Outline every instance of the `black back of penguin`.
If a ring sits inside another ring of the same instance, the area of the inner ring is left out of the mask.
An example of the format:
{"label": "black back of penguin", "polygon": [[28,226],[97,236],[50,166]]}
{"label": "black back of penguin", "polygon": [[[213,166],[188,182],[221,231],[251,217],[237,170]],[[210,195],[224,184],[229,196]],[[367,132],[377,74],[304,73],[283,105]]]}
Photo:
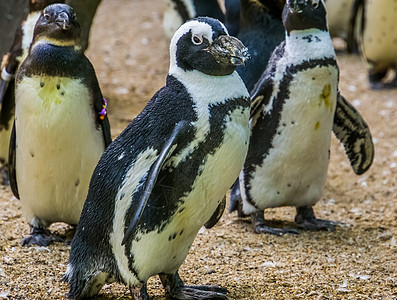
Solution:
{"label": "black back of penguin", "polygon": [[247,63],[245,67],[238,67],[237,71],[245,83],[250,92],[259,79],[266,68],[269,59],[273,51],[284,39],[284,28],[281,19],[281,14],[284,1],[280,0],[241,0],[240,26],[240,30],[237,36],[244,44],[248,48],[251,58]]}

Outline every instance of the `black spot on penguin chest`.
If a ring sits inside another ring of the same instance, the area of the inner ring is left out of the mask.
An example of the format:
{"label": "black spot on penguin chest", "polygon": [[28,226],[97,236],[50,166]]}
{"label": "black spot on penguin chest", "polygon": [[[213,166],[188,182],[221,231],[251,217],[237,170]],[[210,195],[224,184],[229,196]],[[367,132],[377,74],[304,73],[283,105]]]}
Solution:
{"label": "black spot on penguin chest", "polygon": [[[189,153],[178,165],[165,168],[159,173],[157,182],[153,190],[148,204],[143,213],[140,223],[137,227],[139,231],[146,233],[155,230],[159,233],[172,221],[174,215],[184,210],[184,199],[192,191],[194,183],[201,174],[203,165],[206,164],[209,156],[214,154],[223,142],[228,118],[232,111],[240,107],[248,108],[249,104],[246,99],[236,98],[222,103],[209,106],[209,129],[205,139],[194,148]],[[193,142],[194,136],[189,136],[189,142],[185,144],[188,148],[191,142]],[[133,204],[127,213],[127,215],[133,215]],[[133,198],[137,198],[140,193],[133,194]],[[130,216],[125,219],[130,221]],[[177,150],[176,156],[180,155]],[[138,199],[133,199],[133,203],[136,201]]]}

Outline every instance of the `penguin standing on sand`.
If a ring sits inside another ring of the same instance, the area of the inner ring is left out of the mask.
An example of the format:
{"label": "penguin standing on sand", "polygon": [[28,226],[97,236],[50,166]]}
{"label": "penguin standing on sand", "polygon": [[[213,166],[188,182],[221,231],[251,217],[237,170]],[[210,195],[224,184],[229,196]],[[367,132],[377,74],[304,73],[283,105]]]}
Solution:
{"label": "penguin standing on sand", "polygon": [[148,299],[146,283],[150,276],[159,275],[168,296],[178,299],[226,299],[226,289],[210,286],[185,286],[178,274],[178,269],[183,262],[200,228],[205,224],[214,225],[220,217],[225,195],[242,168],[248,147],[249,133],[249,95],[243,82],[235,70],[236,66],[244,63],[248,56],[247,50],[237,38],[229,36],[224,25],[216,19],[202,17],[187,22],[177,30],[170,43],[170,67],[165,86],[157,92],[142,111],[106,150],[93,173],[88,194],[72,245],[68,266],[64,279],[70,286],[69,298],[78,299],[96,295],[104,284],[114,280],[125,283],[130,289],[133,299]]}
{"label": "penguin standing on sand", "polygon": [[22,211],[31,228],[31,234],[22,241],[23,245],[30,244],[47,245],[57,238],[50,234],[47,228],[51,223],[60,222],[77,225],[85,198],[87,194],[89,181],[93,170],[105,148],[110,142],[110,129],[105,107],[106,103],[102,96],[94,69],[79,47],[79,25],[71,7],[64,4],[52,4],[43,10],[35,26],[33,40],[29,53],[17,72],[15,87],[15,121],[10,144],[10,183],[14,195],[21,200]]}
{"label": "penguin standing on sand", "polygon": [[41,12],[46,6],[61,1],[47,0],[29,0],[29,13],[25,20],[22,21],[20,25],[16,30],[13,42],[9,52],[3,56],[1,67],[0,90],[0,163],[3,165],[0,167],[2,182],[5,184],[9,183],[8,168],[9,145],[12,128],[14,120],[15,102],[14,92],[15,86],[15,74],[19,66],[27,56],[32,40],[34,27],[39,17]]}
{"label": "penguin standing on sand", "polygon": [[283,11],[283,21],[286,32],[286,39],[275,50],[263,75],[251,93],[251,127],[252,133],[246,161],[239,177],[242,201],[237,197],[231,198],[231,210],[240,208],[240,215],[251,215],[253,227],[257,233],[264,232],[279,235],[286,233],[299,233],[293,229],[281,229],[268,227],[264,218],[264,209],[283,206],[295,206],[297,210],[295,221],[298,227],[307,230],[333,230],[335,222],[317,219],[314,215],[312,206],[320,200],[326,179],[329,157],[329,152],[332,130],[343,144],[356,174],[361,174],[369,168],[373,160],[374,150],[369,128],[360,115],[338,92],[338,69],[334,48],[327,29],[326,13],[323,1],[317,0],[288,0]]}
{"label": "penguin standing on sand", "polygon": [[[397,71],[397,31],[395,27],[397,16],[397,1],[383,0],[370,1],[364,0],[355,0],[354,5],[356,18],[362,18],[361,22],[352,19],[350,32],[353,33],[358,31],[361,35],[359,41],[362,54],[369,66],[369,80],[370,88],[376,90],[387,88],[397,88],[397,75],[389,82],[385,82],[389,70]],[[357,31],[354,27],[354,25],[362,26]],[[354,40],[351,36],[350,40]]]}

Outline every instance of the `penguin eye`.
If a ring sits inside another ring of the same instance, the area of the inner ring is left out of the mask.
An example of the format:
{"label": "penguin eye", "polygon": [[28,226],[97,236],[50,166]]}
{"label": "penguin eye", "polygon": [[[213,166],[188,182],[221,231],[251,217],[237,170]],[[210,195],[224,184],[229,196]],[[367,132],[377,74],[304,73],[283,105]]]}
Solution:
{"label": "penguin eye", "polygon": [[44,14],[44,19],[47,21],[49,21],[51,17],[49,14]]}
{"label": "penguin eye", "polygon": [[197,35],[193,35],[192,38],[192,43],[196,45],[198,45],[202,44],[203,40],[202,36]]}
{"label": "penguin eye", "polygon": [[316,8],[314,9],[318,8],[320,0],[312,0],[312,4],[313,8]]}
{"label": "penguin eye", "polygon": [[76,21],[77,17],[76,14],[73,14],[72,17],[72,21]]}

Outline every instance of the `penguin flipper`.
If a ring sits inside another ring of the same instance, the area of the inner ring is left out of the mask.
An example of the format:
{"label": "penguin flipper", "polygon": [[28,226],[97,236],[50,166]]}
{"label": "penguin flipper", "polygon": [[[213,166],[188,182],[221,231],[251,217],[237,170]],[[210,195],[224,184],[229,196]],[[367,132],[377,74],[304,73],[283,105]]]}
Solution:
{"label": "penguin flipper", "polygon": [[337,102],[334,119],[333,132],[343,145],[352,167],[355,173],[358,175],[362,174],[370,168],[374,157],[374,146],[370,130],[367,124],[364,120],[361,115],[343,96],[338,93]]}
{"label": "penguin flipper", "polygon": [[204,225],[207,229],[209,229],[216,225],[222,216],[226,206],[226,196],[223,197],[223,198],[216,209],[211,217]]}
{"label": "penguin flipper", "polygon": [[273,81],[271,77],[265,72],[263,76],[258,80],[250,94],[251,102],[251,106],[250,119],[255,121],[261,114],[265,106],[270,100],[273,89]]}
{"label": "penguin flipper", "polygon": [[190,125],[188,121],[182,120],[177,123],[174,128],[169,138],[163,146],[161,151],[157,159],[150,169],[145,181],[145,186],[143,190],[142,195],[139,201],[139,205],[125,233],[122,242],[122,246],[129,239],[133,232],[142,215],[151,194],[152,190],[156,183],[158,175],[167,159],[169,158],[175,148],[176,147],[172,147],[177,144],[179,137],[185,133],[190,129]]}
{"label": "penguin flipper", "polygon": [[15,120],[14,122],[10,138],[9,153],[9,174],[10,186],[13,193],[15,197],[19,199],[19,195],[16,176],[16,137]]}

